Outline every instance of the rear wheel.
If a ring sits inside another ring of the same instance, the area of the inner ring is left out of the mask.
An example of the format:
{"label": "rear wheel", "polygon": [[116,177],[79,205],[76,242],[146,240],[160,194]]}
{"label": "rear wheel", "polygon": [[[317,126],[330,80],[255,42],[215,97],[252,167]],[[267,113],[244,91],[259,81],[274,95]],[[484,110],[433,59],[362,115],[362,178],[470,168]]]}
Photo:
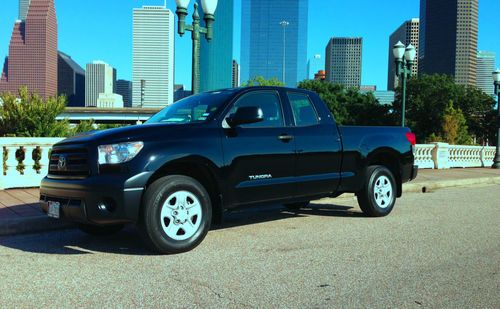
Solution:
{"label": "rear wheel", "polygon": [[287,204],[283,205],[289,210],[294,211],[300,210],[302,208],[308,207],[307,206],[311,203],[308,201],[304,202],[300,202]]}
{"label": "rear wheel", "polygon": [[191,250],[201,243],[210,228],[212,213],[211,203],[208,192],[205,189],[198,181],[190,177],[179,175],[173,175],[161,178],[155,181],[147,190],[145,195],[142,216],[139,226],[146,241],[150,248],[159,253],[170,254],[183,252]]}
{"label": "rear wheel", "polygon": [[113,225],[102,226],[83,224],[79,224],[78,226],[80,230],[90,235],[97,236],[103,236],[112,235],[117,233],[122,230],[124,226],[123,224]]}
{"label": "rear wheel", "polygon": [[361,191],[357,193],[357,197],[358,203],[361,209],[366,215],[374,217],[379,217],[388,215],[392,210],[394,206],[396,198],[396,182],[394,176],[390,170],[383,166],[369,166],[367,169],[365,185]]}

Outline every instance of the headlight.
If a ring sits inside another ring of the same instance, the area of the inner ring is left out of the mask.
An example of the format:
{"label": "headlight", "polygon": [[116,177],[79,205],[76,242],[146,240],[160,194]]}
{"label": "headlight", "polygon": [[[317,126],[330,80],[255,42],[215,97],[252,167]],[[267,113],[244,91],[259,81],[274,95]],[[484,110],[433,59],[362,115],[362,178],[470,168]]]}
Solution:
{"label": "headlight", "polygon": [[126,142],[117,144],[105,145],[98,146],[98,160],[99,164],[117,164],[127,162],[131,160],[140,152],[143,147],[143,142]]}

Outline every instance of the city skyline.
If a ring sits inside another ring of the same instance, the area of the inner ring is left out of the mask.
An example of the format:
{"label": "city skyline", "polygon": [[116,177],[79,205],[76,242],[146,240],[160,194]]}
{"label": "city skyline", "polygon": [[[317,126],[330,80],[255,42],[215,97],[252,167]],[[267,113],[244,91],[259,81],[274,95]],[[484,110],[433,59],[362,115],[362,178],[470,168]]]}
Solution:
{"label": "city skyline", "polygon": [[[402,3],[394,1],[377,4],[373,11],[355,10],[369,1],[359,1],[354,4],[333,1],[326,3],[314,0],[309,1],[309,25],[308,60],[318,53],[324,58],[324,47],[331,36],[363,36],[363,69],[362,84],[376,84],[379,89],[385,89],[387,82],[387,54],[388,38],[397,26],[406,20],[419,16],[419,1],[409,1]],[[59,41],[60,49],[66,52],[78,63],[82,65],[95,59],[103,59],[117,68],[119,79],[132,79],[131,39],[132,27],[131,21],[132,9],[145,5],[162,5],[164,1],[120,1],[120,6],[116,6],[114,2],[106,3],[90,0],[84,3],[55,0],[59,27]],[[493,0],[481,0],[479,6],[479,40],[478,49],[500,53],[500,46],[495,40],[494,13],[497,7]],[[176,35],[175,41],[176,51],[175,84],[184,84],[190,89],[191,42]],[[19,16],[18,0],[10,0],[3,4],[0,14],[0,58],[7,56],[8,44],[13,22]],[[239,16],[241,12],[241,0],[235,0],[235,33],[233,58],[239,61],[240,57]],[[106,9],[113,9],[114,22],[104,29],[100,25],[109,19]],[[400,9],[401,14],[387,14],[396,3]],[[167,1],[168,9],[175,10],[175,1]],[[381,20],[376,19],[377,12],[385,14]],[[82,21],[91,21],[82,25]],[[118,30],[121,35],[114,35]],[[191,12],[193,0],[190,4]],[[98,11],[96,7],[103,7]]]}

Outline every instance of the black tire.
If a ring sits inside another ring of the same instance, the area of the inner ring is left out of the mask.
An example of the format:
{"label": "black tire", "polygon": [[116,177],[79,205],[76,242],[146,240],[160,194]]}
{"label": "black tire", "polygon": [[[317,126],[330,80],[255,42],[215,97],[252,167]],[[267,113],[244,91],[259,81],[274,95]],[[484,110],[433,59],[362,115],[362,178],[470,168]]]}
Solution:
{"label": "black tire", "polygon": [[388,215],[392,210],[395,204],[396,198],[396,192],[397,188],[395,178],[390,170],[383,166],[368,166],[366,173],[366,180],[363,189],[357,193],[357,199],[360,207],[364,214],[371,217],[380,217]]}
{"label": "black tire", "polygon": [[115,234],[122,230],[124,226],[123,224],[113,225],[99,226],[95,225],[83,224],[79,224],[78,226],[80,230],[87,234],[95,236],[106,236]]}
{"label": "black tire", "polygon": [[[143,201],[141,217],[138,226],[148,246],[153,251],[163,254],[172,254],[190,251],[200,244],[210,229],[212,213],[212,207],[209,195],[205,188],[196,180],[190,177],[179,175],[169,175],[161,178],[157,180],[147,188]],[[197,203],[200,219],[197,214],[189,218],[189,208],[190,199],[193,205]],[[184,201],[177,201],[176,194],[188,194]],[[169,215],[162,218],[162,209],[165,207],[164,213]],[[177,210],[178,218],[172,215]],[[199,223],[196,229],[191,227],[197,224],[199,219]],[[174,239],[185,237],[189,237],[185,239]],[[189,228],[191,232],[185,232]],[[167,235],[168,231],[171,236]],[[188,235],[192,232],[192,236]]]}
{"label": "black tire", "polygon": [[295,203],[285,204],[284,205],[288,210],[292,211],[296,211],[306,207],[310,204],[310,201],[305,201],[307,202],[299,202]]}

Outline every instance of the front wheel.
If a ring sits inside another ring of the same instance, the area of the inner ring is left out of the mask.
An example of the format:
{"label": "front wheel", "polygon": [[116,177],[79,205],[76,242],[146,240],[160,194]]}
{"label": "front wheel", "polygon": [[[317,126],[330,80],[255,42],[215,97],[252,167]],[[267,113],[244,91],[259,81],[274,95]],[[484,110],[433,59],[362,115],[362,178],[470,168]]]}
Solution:
{"label": "front wheel", "polygon": [[365,185],[361,191],[357,193],[357,197],[358,203],[362,211],[367,215],[373,217],[379,217],[388,215],[392,210],[394,206],[396,198],[396,181],[391,171],[383,166],[370,166],[367,168]]}
{"label": "front wheel", "polygon": [[146,191],[144,199],[142,216],[139,227],[147,243],[151,249],[159,253],[168,254],[185,252],[193,249],[201,243],[210,228],[212,209],[209,194],[199,182],[190,177],[179,175],[171,175],[156,180]]}

